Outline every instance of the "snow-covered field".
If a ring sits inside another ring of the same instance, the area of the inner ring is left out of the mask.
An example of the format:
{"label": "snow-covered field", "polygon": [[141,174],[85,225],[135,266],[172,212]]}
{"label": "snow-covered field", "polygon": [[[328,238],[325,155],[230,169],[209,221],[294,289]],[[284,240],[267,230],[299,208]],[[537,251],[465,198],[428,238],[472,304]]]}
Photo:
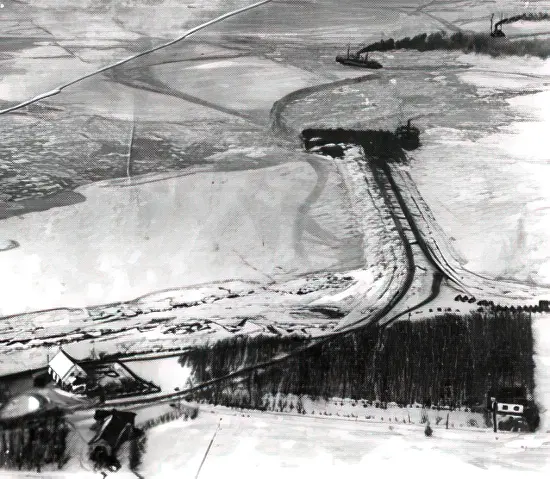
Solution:
{"label": "snow-covered field", "polygon": [[[322,239],[307,246],[307,255],[296,250],[302,245],[299,228],[309,226],[296,224],[299,211],[318,181],[316,173],[306,162],[298,161],[276,167],[234,172],[199,172],[164,178],[151,177],[135,185],[124,182],[95,184],[78,190],[87,198],[85,202],[68,207],[6,220],[3,224],[3,234],[17,239],[21,247],[3,253],[0,259],[1,267],[5,274],[0,285],[3,297],[1,310],[3,314],[62,306],[76,307],[132,299],[152,291],[215,281],[235,279],[270,282],[277,277],[302,274],[319,270],[340,269],[339,258],[345,255],[350,259],[345,266],[361,265],[363,253],[358,248],[352,260],[348,238],[353,241],[354,229],[348,233],[342,228],[348,215],[345,204],[333,204],[331,214],[342,216],[342,221],[329,226],[333,240],[327,245]],[[336,174],[327,168],[327,175]],[[331,194],[339,195],[335,188]]]}
{"label": "snow-covered field", "polygon": [[[394,127],[401,108],[405,115],[421,115],[424,147],[415,154],[411,173],[446,234],[451,237],[468,268],[489,275],[545,283],[550,268],[546,254],[545,158],[534,156],[516,143],[517,134],[525,145],[543,137],[543,116],[523,125],[530,104],[543,102],[546,96],[513,98],[515,93],[544,89],[546,62],[523,60],[520,74],[509,75],[502,72],[518,69],[510,62],[452,54],[385,54],[380,78],[350,87],[330,89],[293,102],[285,112],[297,129],[313,122]],[[293,261],[290,255],[286,266],[271,264],[275,250],[279,257],[289,246],[259,244],[259,235],[245,235],[245,250],[258,257],[246,257],[247,266],[231,246],[252,226],[224,212],[208,234],[216,239],[229,222],[239,225],[227,237],[227,251],[206,238],[203,230],[190,227],[204,217],[199,198],[188,193],[190,181],[201,187],[220,173],[201,173],[195,178],[171,178],[162,182],[128,188],[87,186],[80,192],[87,198],[85,203],[5,221],[1,241],[16,240],[22,247],[2,253],[3,269],[11,272],[3,285],[2,314],[55,306],[83,306],[96,303],[125,300],[153,290],[221,279],[257,279],[288,268]],[[337,38],[325,14],[335,8],[328,2],[299,5],[307,24],[296,25],[298,14],[275,4],[220,24],[196,39],[210,45],[192,44],[187,64],[168,56],[187,47],[185,43],[171,48],[171,53],[151,57],[146,77],[154,83],[162,80],[174,91],[211,102],[219,111],[156,92],[145,92],[98,78],[78,85],[51,101],[55,107],[125,119],[175,121],[180,111],[202,126],[229,120],[223,108],[240,112],[255,111],[266,123],[270,103],[291,89],[326,81],[326,75],[339,75],[329,48],[308,55],[288,33],[312,39],[323,32],[327,46]],[[58,21],[42,3],[33,5],[37,12],[35,23],[43,23],[54,37],[60,35],[107,41],[117,38],[130,44],[151,31],[126,28],[134,17],[128,9],[97,8],[95,22],[114,11],[120,20],[113,27],[88,25],[83,35],[78,15],[72,26],[60,13]],[[444,21],[468,20],[464,4],[419,6],[413,3],[397,5],[394,17],[381,5],[372,5],[368,15],[379,16],[396,36],[405,22],[398,18],[412,16],[433,26],[435,11],[445,10]],[[63,47],[44,43],[13,49],[12,62],[75,60]],[[298,189],[282,174],[278,192],[262,201],[274,204],[288,189],[293,208],[281,208],[290,215],[299,207]],[[178,198],[186,191],[181,225],[168,225],[160,216],[150,225],[148,217],[179,209]],[[213,12],[222,5],[204,6],[200,12],[177,2],[158,8],[189,10],[180,25]],[[336,9],[337,15],[349,21],[365,8],[351,0]],[[309,270],[327,268],[326,249],[320,248]],[[225,58],[229,55],[248,53],[255,41],[266,57]],[[18,88],[31,88],[23,79],[6,74],[4,81]],[[241,181],[261,189],[254,178],[260,173],[240,173]],[[214,189],[225,206],[236,208],[224,199],[233,185]],[[368,37],[375,33],[352,23],[348,23],[349,31]],[[472,130],[485,123],[484,137],[472,137]],[[222,59],[193,60],[193,55],[221,55]],[[262,217],[266,225],[276,223],[275,211]],[[308,181],[293,173],[295,183],[307,189]],[[31,93],[7,94],[5,100],[17,100]],[[474,8],[485,14],[491,7],[483,1]],[[64,72],[79,73],[78,67],[57,65]],[[268,43],[278,36],[288,36],[279,46]],[[195,125],[180,136],[198,136]],[[227,40],[235,33],[255,40]],[[30,71],[29,64],[14,65],[15,71]],[[136,12],[149,11],[149,6],[136,2]],[[289,218],[280,221],[281,231],[288,232]],[[88,3],[73,6],[84,15]],[[293,270],[298,274],[309,269],[298,265]],[[144,205],[156,198],[146,215]],[[262,25],[269,41],[256,30]],[[494,174],[482,176],[490,164]],[[330,235],[342,228],[336,221]],[[196,244],[194,238],[200,236],[204,244]],[[414,65],[417,71],[400,70]],[[497,153],[498,168],[492,166]],[[439,167],[444,156],[446,168]],[[167,33],[176,33],[175,24]],[[333,216],[342,216],[344,207]],[[525,77],[525,67],[533,74]],[[486,194],[496,195],[486,202]],[[479,209],[480,200],[488,204]],[[414,28],[425,26],[417,21]]]}
{"label": "snow-covered field", "polygon": [[[283,229],[274,218],[255,228],[259,236],[255,248],[259,258],[252,258],[250,248],[243,248],[234,226],[244,221],[239,207],[250,213],[254,201],[262,200],[256,194],[227,212],[227,233],[218,235],[220,247],[195,257],[193,263],[174,263],[174,256],[190,253],[181,250],[186,237],[185,224],[191,214],[198,215],[191,204],[187,216],[182,215],[182,232],[170,260],[153,280],[168,281],[166,274],[171,266],[175,275],[185,271],[184,264],[192,268],[204,267],[198,261],[215,261],[218,253],[224,268],[211,264],[209,274],[226,273],[232,256],[240,260],[232,276],[206,278],[199,287],[193,282],[186,288],[165,286],[166,291],[144,295],[139,299],[123,304],[82,309],[47,311],[7,318],[0,336],[10,351],[1,358],[2,372],[21,370],[22,365],[38,367],[43,364],[46,349],[62,339],[67,349],[78,358],[88,357],[93,346],[97,353],[138,353],[144,351],[176,350],[235,334],[319,335],[351,327],[369,319],[387,304],[402,285],[407,275],[405,253],[389,212],[357,150],[352,148],[341,165],[319,156],[309,154],[308,161],[318,175],[316,185],[304,200],[301,187],[294,189],[300,199],[299,215]],[[98,258],[116,257],[119,276],[132,264],[140,273],[145,263],[137,258],[127,264],[120,260],[134,257],[128,245],[141,238],[132,234],[136,225],[143,229],[145,220],[132,217],[134,222],[121,229],[130,235],[123,245],[106,244],[115,249],[98,250]],[[139,187],[154,185],[165,188],[169,180],[144,178],[131,186],[124,180],[95,184],[95,189],[120,187],[122,205],[140,205],[147,214],[145,192],[140,198]],[[277,172],[303,185],[308,163],[288,163],[284,166],[247,171],[248,187],[254,171],[265,183],[256,189],[266,193]],[[258,221],[269,212],[267,207],[259,205],[248,219]],[[199,204],[217,219],[222,203],[218,201],[213,205]],[[288,250],[289,266],[286,270],[279,264],[285,243]],[[91,263],[89,281],[94,281],[99,291],[98,274]],[[206,231],[202,238],[196,238],[190,249],[191,253],[208,238]],[[260,262],[268,247],[273,247],[272,261]],[[227,181],[238,182],[233,175],[243,178],[243,172],[226,173]],[[180,217],[170,216],[170,231],[174,231]],[[219,173],[201,173],[209,177],[203,187],[212,188],[210,180]],[[74,254],[75,261],[90,260],[88,256]],[[170,178],[176,181],[192,179],[197,175]],[[92,237],[97,226],[97,220],[86,234]],[[235,242],[231,250],[227,243],[233,233]],[[54,218],[66,210],[51,210]],[[178,210],[184,210],[184,199],[178,202]],[[167,245],[156,246],[166,254]],[[113,221],[109,215],[102,215],[103,219]],[[196,268],[189,276],[198,277]],[[70,213],[66,221],[75,221]],[[233,185],[226,191],[234,191],[237,186]],[[344,270],[339,275],[330,270]],[[287,174],[291,166],[294,176]],[[277,202],[284,205],[289,198]],[[102,267],[97,258],[95,267]],[[174,200],[172,194],[163,196]],[[115,292],[113,300],[122,293]],[[110,228],[119,223],[115,219]],[[158,260],[151,267],[158,267]]]}
{"label": "snow-covered field", "polygon": [[[456,245],[465,258],[467,268],[474,271],[542,284],[550,283],[549,237],[546,233],[548,229],[550,199],[546,185],[549,174],[547,161],[545,134],[550,124],[548,114],[548,93],[545,81],[550,70],[550,63],[534,60],[530,66],[523,65],[522,72],[534,77],[501,79],[501,75],[488,72],[462,76],[462,80],[475,86],[479,94],[494,96],[508,92],[505,106],[516,120],[472,140],[465,129],[458,128],[444,134],[428,130],[427,146],[417,154],[411,173],[436,215],[439,222],[456,241]],[[483,68],[503,71],[507,65],[506,60],[482,61]],[[446,175],[452,170],[452,180],[441,178],[437,167],[444,160]],[[540,92],[525,96],[523,90],[535,87],[534,80]],[[445,190],[445,202],[440,192],[443,186]]]}
{"label": "snow-covered field", "polygon": [[548,473],[547,452],[549,445],[544,436],[523,436],[519,435],[437,429],[431,438],[425,438],[422,427],[405,425],[371,424],[347,419],[317,418],[271,415],[266,413],[225,411],[221,408],[210,411],[202,409],[197,419],[191,422],[177,421],[154,428],[149,433],[147,450],[141,472],[145,477],[192,477],[197,473],[209,443],[216,431],[214,440],[200,474],[200,478],[215,477],[233,470],[240,477],[314,477],[326,478],[349,475],[382,475],[390,477],[439,477],[443,474],[450,474],[454,477],[490,478],[495,477],[540,477]]}

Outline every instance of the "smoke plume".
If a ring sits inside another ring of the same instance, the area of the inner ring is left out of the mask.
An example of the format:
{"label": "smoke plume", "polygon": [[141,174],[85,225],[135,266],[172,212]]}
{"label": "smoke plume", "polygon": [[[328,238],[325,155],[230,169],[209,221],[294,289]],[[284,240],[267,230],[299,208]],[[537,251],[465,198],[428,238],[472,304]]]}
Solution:
{"label": "smoke plume", "polygon": [[530,39],[511,41],[501,38],[493,38],[490,34],[457,32],[450,35],[443,31],[429,34],[425,33],[397,40],[392,38],[373,43],[362,49],[358,53],[404,49],[423,51],[444,50],[460,50],[466,53],[488,54],[492,56],[509,55],[521,56],[529,55],[545,59],[550,56],[550,39]]}

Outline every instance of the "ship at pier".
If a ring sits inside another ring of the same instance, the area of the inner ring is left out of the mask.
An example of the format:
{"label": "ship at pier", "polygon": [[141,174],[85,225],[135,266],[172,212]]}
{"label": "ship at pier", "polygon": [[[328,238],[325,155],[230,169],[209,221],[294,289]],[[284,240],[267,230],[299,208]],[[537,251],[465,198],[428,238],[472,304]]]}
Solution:
{"label": "ship at pier", "polygon": [[406,150],[410,151],[414,150],[420,146],[420,141],[419,139],[420,133],[419,129],[411,124],[411,120],[409,119],[406,125],[399,125],[395,131],[395,134],[402,148]]}

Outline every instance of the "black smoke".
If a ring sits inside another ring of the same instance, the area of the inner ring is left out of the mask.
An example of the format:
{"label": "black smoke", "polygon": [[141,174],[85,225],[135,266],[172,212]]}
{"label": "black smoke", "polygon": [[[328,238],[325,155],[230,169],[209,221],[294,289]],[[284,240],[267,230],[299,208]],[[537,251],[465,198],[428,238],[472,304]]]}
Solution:
{"label": "black smoke", "polygon": [[377,51],[381,52],[401,49],[422,51],[445,50],[457,50],[469,53],[487,54],[492,56],[509,55],[520,56],[529,55],[545,59],[550,56],[550,40],[544,39],[538,39],[511,41],[500,38],[494,38],[484,33],[476,33],[456,32],[450,35],[443,31],[428,34],[424,33],[411,37],[396,40],[392,38],[373,43],[362,49],[358,53]]}
{"label": "black smoke", "polygon": [[550,19],[550,14],[546,13],[538,12],[540,13],[526,13],[506,18],[499,21],[495,24],[495,27],[500,27],[501,25],[508,24],[523,20],[528,21],[541,21]]}

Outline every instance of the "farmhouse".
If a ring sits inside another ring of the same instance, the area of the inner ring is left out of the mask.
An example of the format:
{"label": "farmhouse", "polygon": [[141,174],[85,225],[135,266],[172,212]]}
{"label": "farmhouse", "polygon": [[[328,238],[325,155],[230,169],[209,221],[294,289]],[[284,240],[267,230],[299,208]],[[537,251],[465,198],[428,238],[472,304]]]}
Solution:
{"label": "farmhouse", "polygon": [[48,364],[48,372],[54,381],[61,387],[72,391],[73,392],[84,392],[86,389],[86,382],[87,374],[77,361],[68,354],[61,348]]}
{"label": "farmhouse", "polygon": [[529,428],[533,431],[539,426],[540,419],[537,407],[533,400],[527,399],[528,395],[525,387],[507,387],[498,389],[491,389],[487,395],[487,409],[493,412],[493,420],[497,422],[497,415],[501,417],[506,417],[513,427],[513,419],[522,418],[525,420]]}

